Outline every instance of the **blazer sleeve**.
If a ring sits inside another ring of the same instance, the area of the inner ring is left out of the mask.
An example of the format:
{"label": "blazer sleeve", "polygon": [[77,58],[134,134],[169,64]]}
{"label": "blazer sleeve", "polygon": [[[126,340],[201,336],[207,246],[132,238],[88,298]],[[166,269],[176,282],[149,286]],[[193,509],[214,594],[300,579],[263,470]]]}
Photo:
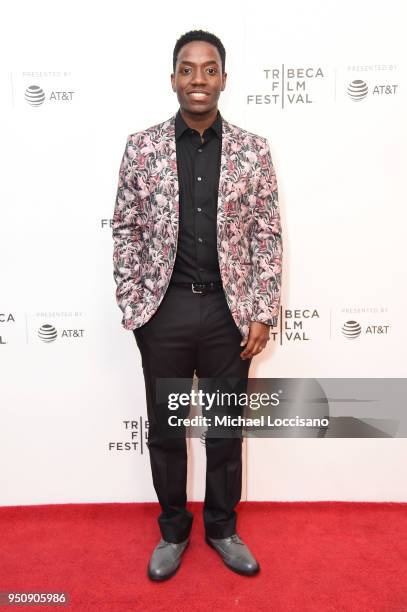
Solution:
{"label": "blazer sleeve", "polygon": [[114,245],[113,250],[113,275],[116,285],[116,300],[124,315],[123,324],[132,317],[132,308],[141,298],[141,269],[142,231],[140,216],[142,205],[142,199],[137,186],[137,180],[134,173],[137,148],[133,136],[129,135],[127,139],[125,150],[121,160],[117,193],[112,223],[112,232]]}
{"label": "blazer sleeve", "polygon": [[253,268],[253,313],[251,320],[267,324],[273,327],[277,326],[280,303],[282,260],[283,248],[282,244],[281,225],[278,198],[278,189],[276,175],[271,156],[270,149],[267,139],[262,139],[264,144],[259,153],[258,158],[260,165],[260,175],[254,195],[254,221],[251,234],[251,249]]}

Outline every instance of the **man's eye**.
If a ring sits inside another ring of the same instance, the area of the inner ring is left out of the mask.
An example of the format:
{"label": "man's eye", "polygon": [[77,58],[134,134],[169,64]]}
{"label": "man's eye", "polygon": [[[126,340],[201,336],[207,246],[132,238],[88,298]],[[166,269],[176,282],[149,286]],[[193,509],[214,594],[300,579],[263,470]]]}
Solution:
{"label": "man's eye", "polygon": [[[210,74],[216,74],[217,71],[216,68],[210,67],[206,70],[208,70]],[[185,67],[181,69],[181,71],[183,74],[187,73],[192,69],[188,67]]]}

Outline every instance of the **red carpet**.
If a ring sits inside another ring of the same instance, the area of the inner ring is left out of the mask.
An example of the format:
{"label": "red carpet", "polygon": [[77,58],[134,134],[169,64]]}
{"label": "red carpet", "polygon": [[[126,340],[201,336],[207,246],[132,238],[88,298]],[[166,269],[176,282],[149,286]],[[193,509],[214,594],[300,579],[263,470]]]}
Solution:
{"label": "red carpet", "polygon": [[132,504],[52,505],[0,508],[1,526],[0,590],[56,592],[63,591],[70,593],[70,603],[67,607],[21,606],[12,609],[33,611],[43,609],[102,612],[220,610],[287,612],[407,612],[407,504],[323,502],[269,503],[246,502],[239,505],[238,533],[249,545],[261,564],[261,573],[254,577],[239,576],[226,568],[216,553],[204,541],[200,502],[188,504],[195,516],[191,540],[178,573],[167,582],[151,583],[146,576],[146,564],[159,535],[156,519],[158,504]]}

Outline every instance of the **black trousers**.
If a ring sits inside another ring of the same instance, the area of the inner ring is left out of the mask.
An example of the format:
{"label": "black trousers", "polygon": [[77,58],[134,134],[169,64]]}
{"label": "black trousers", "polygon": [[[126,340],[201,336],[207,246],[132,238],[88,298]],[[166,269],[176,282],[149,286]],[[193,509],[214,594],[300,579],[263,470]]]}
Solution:
{"label": "black trousers", "polygon": [[[176,543],[184,541],[190,533],[193,517],[186,508],[187,450],[185,437],[164,437],[158,424],[162,415],[162,409],[156,401],[156,378],[190,378],[189,392],[195,371],[198,378],[229,377],[247,378],[251,360],[241,360],[240,354],[244,347],[240,346],[242,336],[232,317],[223,290],[203,294],[193,293],[191,289],[170,284],[158,309],[151,319],[141,327],[133,330],[141,354],[145,385],[149,429],[147,445],[149,450],[153,482],[161,508],[158,522],[162,537],[167,541]],[[234,508],[240,499],[242,482],[242,437],[232,438],[206,437],[205,442],[207,463],[206,474],[206,485],[203,514],[206,535],[213,538],[225,538],[235,533],[237,516]]]}

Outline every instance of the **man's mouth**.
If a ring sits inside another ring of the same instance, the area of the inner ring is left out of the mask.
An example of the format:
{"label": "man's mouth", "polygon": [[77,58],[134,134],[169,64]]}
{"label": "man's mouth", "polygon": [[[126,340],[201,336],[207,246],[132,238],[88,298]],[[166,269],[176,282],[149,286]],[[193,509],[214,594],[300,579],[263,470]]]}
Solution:
{"label": "man's mouth", "polygon": [[189,92],[189,97],[196,100],[203,100],[208,97],[209,94],[204,92]]}

